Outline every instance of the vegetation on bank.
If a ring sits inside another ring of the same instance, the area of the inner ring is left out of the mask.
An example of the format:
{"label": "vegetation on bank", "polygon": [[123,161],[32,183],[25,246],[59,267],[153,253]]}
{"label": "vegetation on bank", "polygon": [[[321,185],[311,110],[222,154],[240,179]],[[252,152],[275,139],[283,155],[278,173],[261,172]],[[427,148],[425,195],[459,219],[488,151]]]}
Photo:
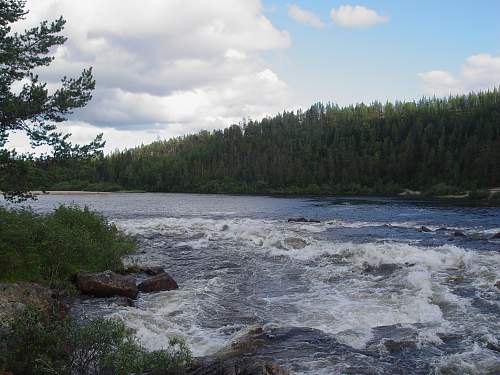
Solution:
{"label": "vegetation on bank", "polygon": [[71,276],[80,271],[97,272],[109,269],[117,269],[121,267],[121,257],[135,250],[135,243],[134,239],[122,233],[112,224],[107,222],[105,218],[88,210],[72,207],[59,206],[52,214],[38,214],[28,209],[9,209],[0,207],[0,272],[0,281],[9,282],[30,281],[52,286],[68,286]]}
{"label": "vegetation on bank", "polygon": [[26,375],[59,374],[95,375],[102,374],[135,374],[168,375],[183,374],[186,367],[191,361],[191,353],[183,341],[172,337],[163,350],[149,352],[136,339],[132,330],[128,328],[119,320],[100,318],[84,324],[78,324],[69,317],[61,317],[56,312],[45,313],[32,308],[27,308],[10,322],[8,331],[0,335],[0,372],[8,370],[13,373]]}
{"label": "vegetation on bank", "polygon": [[424,98],[417,102],[377,103],[344,107],[316,104],[306,111],[287,112],[259,121],[251,121],[222,130],[208,131],[116,152],[108,156],[96,157],[86,161],[67,159],[57,162],[39,161],[36,168],[41,171],[38,178],[40,186],[45,181],[87,181],[117,184],[127,189],[165,192],[323,194],[396,194],[408,189],[440,195],[500,186],[500,90],[491,91],[440,99],[436,98]]}

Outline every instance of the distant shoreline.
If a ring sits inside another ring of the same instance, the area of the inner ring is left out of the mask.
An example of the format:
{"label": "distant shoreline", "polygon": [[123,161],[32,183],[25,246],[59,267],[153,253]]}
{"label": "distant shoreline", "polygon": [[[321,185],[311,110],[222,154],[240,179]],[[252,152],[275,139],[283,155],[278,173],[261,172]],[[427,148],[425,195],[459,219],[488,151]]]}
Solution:
{"label": "distant shoreline", "polygon": [[[468,196],[468,192],[463,194],[431,196],[424,195],[419,191],[407,191],[397,194],[357,194],[353,193],[339,194],[301,194],[279,193],[242,193],[220,192],[194,192],[190,191],[182,192],[177,191],[167,192],[151,192],[139,190],[99,191],[71,190],[52,190],[44,191],[39,190],[29,192],[35,196],[51,195],[55,196],[72,195],[76,196],[81,195],[99,195],[122,194],[138,193],[161,194],[188,194],[211,195],[257,196],[306,198],[319,197],[329,197],[344,198],[355,197],[360,198],[367,197],[390,198],[405,201],[411,200],[424,201],[436,201],[461,202],[475,202],[481,205],[488,203],[494,206],[500,205],[500,202],[490,199],[475,199]],[[486,189],[492,194],[500,192],[500,188]]]}

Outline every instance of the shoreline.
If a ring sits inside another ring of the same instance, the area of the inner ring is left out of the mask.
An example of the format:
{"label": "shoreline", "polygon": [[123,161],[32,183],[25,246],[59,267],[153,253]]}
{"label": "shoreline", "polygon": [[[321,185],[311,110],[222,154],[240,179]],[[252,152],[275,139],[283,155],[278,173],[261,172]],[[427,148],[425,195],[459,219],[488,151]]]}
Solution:
{"label": "shoreline", "polygon": [[221,192],[193,192],[189,191],[183,192],[175,191],[165,192],[136,190],[110,191],[106,192],[102,191],[66,190],[51,190],[45,191],[37,190],[29,192],[35,196],[43,196],[47,195],[58,196],[70,195],[69,196],[97,195],[126,194],[136,193],[135,194],[181,194],[214,195],[245,196],[257,197],[294,198],[330,198],[347,199],[351,198],[358,199],[367,199],[371,198],[388,199],[393,199],[398,201],[433,202],[442,202],[468,204],[474,204],[480,206],[484,205],[497,207],[500,206],[500,201],[492,198],[493,194],[500,193],[500,188],[492,188],[488,189],[484,189],[490,192],[490,198],[469,198],[468,193],[452,195],[427,196],[415,191],[413,195],[406,192],[395,194],[357,194],[353,193],[337,194],[309,194],[277,193],[243,193]]}

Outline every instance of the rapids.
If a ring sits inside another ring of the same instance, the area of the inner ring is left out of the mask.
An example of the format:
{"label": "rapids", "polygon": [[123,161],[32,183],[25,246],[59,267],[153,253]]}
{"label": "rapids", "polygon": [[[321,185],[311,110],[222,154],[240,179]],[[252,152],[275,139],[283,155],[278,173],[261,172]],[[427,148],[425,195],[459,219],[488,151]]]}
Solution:
{"label": "rapids", "polygon": [[[139,252],[126,261],[162,266],[179,282],[179,290],[139,296],[136,307],[120,307],[96,300],[86,301],[80,308],[82,315],[115,315],[137,331],[140,340],[151,349],[160,349],[171,335],[184,336],[196,356],[213,354],[255,325],[263,325],[270,339],[259,351],[259,356],[274,359],[295,374],[500,374],[500,290],[493,285],[500,277],[500,241],[491,239],[492,235],[500,231],[500,208],[450,206],[437,202],[418,202],[373,198],[284,198],[214,195],[162,194],[111,194],[86,196],[43,196],[31,204],[35,210],[46,211],[61,203],[85,205],[105,215],[124,231],[136,235],[139,241]],[[322,223],[291,223],[286,220],[291,217],[318,218]],[[430,228],[432,232],[417,231],[422,225]],[[462,231],[466,236],[456,236],[454,231]]]}

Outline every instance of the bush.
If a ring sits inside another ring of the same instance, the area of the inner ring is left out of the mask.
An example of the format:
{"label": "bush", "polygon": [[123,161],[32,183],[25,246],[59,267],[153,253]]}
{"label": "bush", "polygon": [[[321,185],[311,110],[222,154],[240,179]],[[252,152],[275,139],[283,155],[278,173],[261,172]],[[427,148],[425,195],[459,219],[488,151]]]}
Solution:
{"label": "bush", "polygon": [[0,337],[0,348],[3,355],[0,370],[7,370],[17,374],[76,374],[80,375],[117,374],[124,375],[148,372],[153,375],[184,374],[184,369],[192,360],[191,353],[183,341],[175,337],[169,341],[166,349],[150,352],[143,348],[134,336],[134,331],[126,327],[123,322],[113,319],[100,318],[83,325],[79,325],[69,318],[61,318],[55,314],[45,314],[32,308],[28,308],[11,322],[8,333]]}
{"label": "bush", "polygon": [[124,190],[122,186],[118,184],[110,182],[99,182],[91,183],[87,181],[73,180],[69,181],[65,181],[59,182],[51,186],[49,190],[60,191],[83,191],[106,192],[114,192]]}
{"label": "bush", "polygon": [[468,198],[476,200],[488,199],[490,195],[490,194],[489,190],[471,190],[469,193]]}
{"label": "bush", "polygon": [[446,183],[439,183],[431,187],[424,192],[424,195],[429,196],[440,196],[458,194],[462,192],[459,188],[445,184]]}
{"label": "bush", "polygon": [[87,209],[61,206],[55,210],[52,214],[44,215],[37,214],[30,210],[10,210],[0,207],[0,273],[0,281],[16,282],[21,281],[31,281],[53,286],[65,286],[72,275],[82,270],[93,272],[103,271],[107,269],[118,269],[121,265],[121,257],[135,250],[135,242],[132,238],[121,233],[114,225],[109,223],[101,216],[91,212]]}

